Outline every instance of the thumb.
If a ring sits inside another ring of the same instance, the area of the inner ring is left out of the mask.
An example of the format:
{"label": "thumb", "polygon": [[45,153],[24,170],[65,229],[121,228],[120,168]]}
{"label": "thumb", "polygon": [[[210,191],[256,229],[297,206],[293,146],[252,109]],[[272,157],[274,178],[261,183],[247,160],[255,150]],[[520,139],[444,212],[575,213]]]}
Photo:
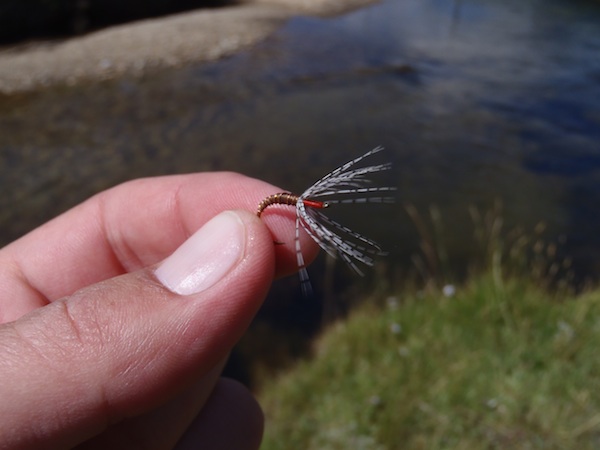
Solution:
{"label": "thumb", "polygon": [[83,289],[69,297],[52,303],[0,328],[0,441],[9,448],[73,446],[101,432],[116,422],[143,414],[163,404],[207,374],[223,360],[249,324],[265,296],[273,278],[275,261],[272,238],[268,230],[257,217],[246,211],[228,211],[220,214],[208,222],[156,268],[151,268],[114,278]]}

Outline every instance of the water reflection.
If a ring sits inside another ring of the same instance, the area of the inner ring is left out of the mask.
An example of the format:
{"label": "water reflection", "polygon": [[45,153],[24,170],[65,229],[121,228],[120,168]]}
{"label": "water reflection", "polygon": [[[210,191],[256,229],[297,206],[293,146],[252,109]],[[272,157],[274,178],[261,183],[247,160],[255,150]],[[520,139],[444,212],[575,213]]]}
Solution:
{"label": "water reflection", "polygon": [[97,191],[129,178],[195,170],[236,170],[299,192],[333,167],[379,144],[387,147],[396,166],[395,181],[401,191],[398,206],[377,212],[378,222],[361,223],[367,215],[353,214],[351,226],[388,244],[394,264],[408,264],[419,239],[401,205],[408,201],[424,211],[432,204],[439,204],[449,251],[459,260],[468,258],[473,239],[467,205],[473,204],[485,209],[501,198],[506,222],[532,229],[540,220],[547,221],[549,237],[567,236],[567,251],[573,255],[581,273],[594,274],[599,262],[598,214],[600,153],[598,143],[600,131],[600,13],[596,6],[563,1],[392,0],[333,19],[295,18],[269,39],[250,50],[223,61],[161,72],[139,80],[129,78],[75,88],[57,88],[0,100],[0,176],[5,194],[0,199],[3,243]]}

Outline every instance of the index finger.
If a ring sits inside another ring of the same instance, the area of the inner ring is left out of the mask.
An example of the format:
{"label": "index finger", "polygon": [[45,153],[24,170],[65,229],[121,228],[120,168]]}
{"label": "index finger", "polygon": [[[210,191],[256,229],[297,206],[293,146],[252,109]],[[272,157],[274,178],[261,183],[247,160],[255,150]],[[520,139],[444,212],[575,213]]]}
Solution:
{"label": "index finger", "polygon": [[[254,211],[263,198],[281,190],[270,184],[234,173],[220,172],[160,177],[135,180],[102,192],[37,229],[0,251],[0,297],[11,302],[20,301],[22,313],[69,294],[83,287],[118,275],[155,264],[169,255],[196,230],[221,211],[232,209],[243,209]],[[291,208],[281,208],[263,216],[264,221],[271,231],[274,241],[286,244],[275,246],[277,261],[277,277],[297,270],[294,247],[295,211]],[[302,246],[309,260],[317,253],[317,246],[302,232]],[[0,308],[0,322],[7,318],[5,308],[4,318]]]}

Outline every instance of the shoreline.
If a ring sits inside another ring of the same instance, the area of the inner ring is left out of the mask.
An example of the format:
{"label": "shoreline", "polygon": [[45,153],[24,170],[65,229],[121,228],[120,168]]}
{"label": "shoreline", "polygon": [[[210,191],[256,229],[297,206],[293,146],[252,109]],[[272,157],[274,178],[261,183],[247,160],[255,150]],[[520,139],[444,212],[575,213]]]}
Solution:
{"label": "shoreline", "polygon": [[203,9],[113,26],[81,36],[55,41],[41,41],[0,48],[0,94],[22,93],[56,85],[68,85],[112,79],[125,75],[141,76],[154,70],[184,65],[188,63],[212,61],[235,53],[264,39],[278,28],[288,19],[297,15],[329,16],[343,13],[373,3],[373,0],[346,0],[335,2],[324,0],[250,0],[238,5],[214,9]]}

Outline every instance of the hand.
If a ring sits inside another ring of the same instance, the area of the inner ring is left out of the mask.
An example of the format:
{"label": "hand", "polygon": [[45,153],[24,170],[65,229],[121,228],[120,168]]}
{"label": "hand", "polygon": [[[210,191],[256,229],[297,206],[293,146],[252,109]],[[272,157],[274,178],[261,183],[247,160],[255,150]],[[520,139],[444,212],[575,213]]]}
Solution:
{"label": "hand", "polygon": [[[262,412],[248,391],[236,382],[219,378],[220,371],[232,347],[245,331],[264,298],[274,277],[295,272],[294,209],[274,208],[260,219],[253,212],[261,199],[281,190],[262,182],[231,173],[208,173],[137,180],[101,193],[0,250],[0,448],[127,448],[259,448],[263,423]],[[311,260],[318,247],[304,234],[301,242]]]}

